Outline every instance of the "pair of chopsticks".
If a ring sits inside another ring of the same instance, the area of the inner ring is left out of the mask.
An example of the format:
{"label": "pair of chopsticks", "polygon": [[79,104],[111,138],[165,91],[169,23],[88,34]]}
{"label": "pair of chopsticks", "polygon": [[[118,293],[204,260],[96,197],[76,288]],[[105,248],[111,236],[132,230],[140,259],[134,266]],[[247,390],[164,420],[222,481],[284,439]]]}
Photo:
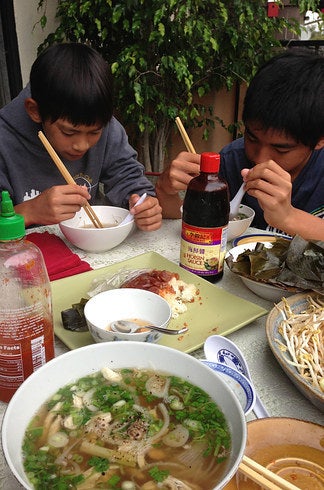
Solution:
{"label": "pair of chopsticks", "polygon": [[[76,184],[73,178],[51,145],[42,131],[39,131],[38,134],[39,137],[44,146],[56,165],[62,175],[68,184]],[[93,209],[88,202],[83,207],[86,213],[96,228],[103,228],[103,226]]]}
{"label": "pair of chopsticks", "polygon": [[246,476],[251,480],[252,480],[262,487],[262,489],[269,490],[300,490],[295,485],[282,478],[278,475],[271,471],[247,456],[243,456],[242,460],[239,466],[238,471]]}
{"label": "pair of chopsticks", "polygon": [[195,154],[196,152],[194,147],[186,131],[180,118],[178,117],[176,117],[175,121],[176,123],[183,140],[188,152]]}

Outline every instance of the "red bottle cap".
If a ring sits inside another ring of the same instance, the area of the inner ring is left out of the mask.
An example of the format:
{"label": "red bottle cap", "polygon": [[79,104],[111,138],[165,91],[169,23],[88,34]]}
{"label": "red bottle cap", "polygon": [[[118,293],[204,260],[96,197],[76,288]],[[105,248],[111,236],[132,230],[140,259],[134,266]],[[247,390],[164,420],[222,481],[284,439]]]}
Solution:
{"label": "red bottle cap", "polygon": [[220,162],[220,154],[211,152],[205,152],[201,154],[201,159],[200,168],[201,172],[212,173],[217,173],[219,172]]}

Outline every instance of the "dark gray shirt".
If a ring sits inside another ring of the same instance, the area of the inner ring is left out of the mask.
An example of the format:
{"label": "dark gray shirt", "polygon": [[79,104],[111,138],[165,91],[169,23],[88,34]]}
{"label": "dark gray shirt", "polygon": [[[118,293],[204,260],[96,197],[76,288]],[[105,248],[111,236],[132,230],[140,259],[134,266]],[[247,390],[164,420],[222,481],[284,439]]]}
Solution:
{"label": "dark gray shirt", "polygon": [[[46,189],[56,185],[61,185],[66,183],[38,137],[38,131],[42,129],[41,125],[32,121],[24,108],[24,100],[31,95],[28,86],[12,101],[0,110],[0,190],[8,190],[14,205],[35,197]],[[144,174],[144,166],[138,162],[136,151],[130,146],[125,130],[114,116],[104,129],[98,143],[87,152],[80,160],[72,161],[62,160],[78,185],[86,185],[92,197],[91,203],[95,203],[98,195],[99,184],[101,182],[104,194],[109,204],[127,208],[129,196],[133,193],[155,195],[154,187]]]}

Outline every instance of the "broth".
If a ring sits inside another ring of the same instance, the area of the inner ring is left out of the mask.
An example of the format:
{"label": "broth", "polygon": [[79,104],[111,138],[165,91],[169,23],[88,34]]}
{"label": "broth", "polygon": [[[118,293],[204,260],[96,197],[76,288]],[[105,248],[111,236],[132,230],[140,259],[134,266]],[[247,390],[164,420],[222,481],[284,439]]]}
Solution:
{"label": "broth", "polygon": [[[78,228],[89,229],[97,229],[94,225],[93,223],[88,223],[78,226]],[[102,223],[102,227],[105,228],[110,228],[118,226],[118,223]]]}
{"label": "broth", "polygon": [[231,438],[224,414],[204,391],[181,378],[153,371],[130,369],[114,370],[105,367],[100,372],[81,378],[76,382],[60,389],[38,412],[29,425],[23,441],[23,455],[25,472],[35,489],[87,489],[168,490],[175,487],[184,490],[211,490],[226,472],[228,454],[231,448]]}
{"label": "broth", "polygon": [[[286,480],[302,490],[322,490],[324,484],[323,451],[306,445],[299,444],[284,444],[270,445],[266,446],[247,454],[253,459],[277,474]],[[261,490],[262,487],[248,478],[240,476],[239,485],[239,490]]]}
{"label": "broth", "polygon": [[[134,323],[140,327],[136,330],[136,333],[141,333],[149,331],[149,329],[144,327],[151,324],[147,321],[141,319],[135,318],[129,318],[127,319],[123,319],[123,321],[128,321]],[[106,327],[107,332],[108,331],[115,331],[111,329],[111,324]]]}

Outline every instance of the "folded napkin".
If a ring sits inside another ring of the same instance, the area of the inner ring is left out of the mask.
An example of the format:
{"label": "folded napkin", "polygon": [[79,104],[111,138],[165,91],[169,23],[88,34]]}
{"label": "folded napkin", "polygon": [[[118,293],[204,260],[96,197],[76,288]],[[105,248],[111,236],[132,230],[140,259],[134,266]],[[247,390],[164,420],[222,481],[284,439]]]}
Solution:
{"label": "folded napkin", "polygon": [[63,241],[62,239],[54,234],[47,232],[37,233],[39,232],[34,232],[27,235],[26,239],[32,242],[39,247],[43,255],[48,274],[51,281],[65,277],[74,275],[91,270],[91,266],[85,261],[81,260],[79,256],[71,251]]}

